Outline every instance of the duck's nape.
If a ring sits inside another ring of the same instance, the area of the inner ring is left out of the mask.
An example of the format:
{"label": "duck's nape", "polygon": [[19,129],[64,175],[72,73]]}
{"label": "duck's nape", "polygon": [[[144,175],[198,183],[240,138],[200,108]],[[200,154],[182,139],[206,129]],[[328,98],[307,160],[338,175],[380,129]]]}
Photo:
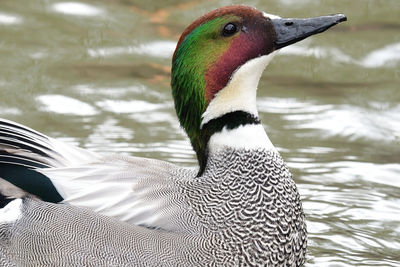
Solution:
{"label": "duck's nape", "polygon": [[[342,14],[303,19],[285,19],[259,11],[253,8],[239,5],[232,5],[215,10],[201,17],[195,21],[184,31],[179,40],[172,61],[171,87],[174,99],[176,112],[181,125],[187,133],[197,157],[200,168],[199,175],[203,173],[206,166],[209,149],[208,142],[217,129],[222,130],[226,123],[230,124],[231,129],[258,121],[258,114],[256,104],[256,92],[262,72],[275,55],[275,51],[304,39],[315,34],[320,33],[337,24],[347,19]],[[263,135],[260,139],[260,146],[266,143],[270,146],[269,138]],[[235,116],[236,112],[245,112],[246,116]],[[211,122],[214,126],[218,118],[219,127],[206,125]],[[235,118],[228,122],[222,116]]]}

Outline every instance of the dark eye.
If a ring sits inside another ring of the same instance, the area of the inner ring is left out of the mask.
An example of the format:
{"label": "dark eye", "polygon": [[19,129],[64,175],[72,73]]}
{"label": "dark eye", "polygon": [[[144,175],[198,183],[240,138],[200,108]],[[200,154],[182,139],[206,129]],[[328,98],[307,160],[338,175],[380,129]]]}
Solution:
{"label": "dark eye", "polygon": [[225,25],[222,32],[223,36],[227,37],[232,35],[236,33],[237,31],[237,27],[236,25],[232,23],[229,23]]}

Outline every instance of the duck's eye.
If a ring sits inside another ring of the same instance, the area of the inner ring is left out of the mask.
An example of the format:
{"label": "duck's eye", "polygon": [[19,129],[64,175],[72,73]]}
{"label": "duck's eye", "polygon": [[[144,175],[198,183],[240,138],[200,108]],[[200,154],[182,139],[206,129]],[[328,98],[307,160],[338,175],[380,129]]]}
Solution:
{"label": "duck's eye", "polygon": [[229,23],[225,25],[222,32],[223,36],[227,37],[232,35],[236,33],[237,31],[237,27],[236,25],[232,23]]}

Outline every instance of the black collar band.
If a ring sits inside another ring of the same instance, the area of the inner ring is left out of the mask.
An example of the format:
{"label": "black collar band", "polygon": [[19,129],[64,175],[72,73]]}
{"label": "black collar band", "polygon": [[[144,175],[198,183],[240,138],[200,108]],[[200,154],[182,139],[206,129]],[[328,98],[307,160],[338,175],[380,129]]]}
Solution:
{"label": "black collar band", "polygon": [[197,155],[201,157],[199,157],[200,170],[199,169],[198,177],[202,175],[205,169],[209,152],[208,149],[208,143],[212,135],[216,133],[221,132],[224,128],[228,130],[236,129],[241,126],[248,125],[256,125],[261,123],[258,117],[254,115],[244,111],[232,111],[234,112],[227,113],[219,117],[215,118],[204,124],[201,130],[201,135],[202,143],[206,145],[203,155]]}

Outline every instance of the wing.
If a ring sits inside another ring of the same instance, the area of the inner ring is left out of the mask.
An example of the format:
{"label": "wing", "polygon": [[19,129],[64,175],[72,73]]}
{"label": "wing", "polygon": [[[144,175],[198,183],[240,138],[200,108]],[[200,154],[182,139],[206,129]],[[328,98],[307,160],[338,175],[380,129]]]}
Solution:
{"label": "wing", "polygon": [[178,224],[184,220],[184,212],[187,208],[187,202],[182,192],[182,186],[196,176],[196,170],[192,170],[181,168],[167,162],[145,158],[116,156],[109,156],[92,163],[75,167],[39,169],[42,174],[49,178],[63,197],[65,202],[75,206],[85,207],[105,215],[133,224],[147,226],[153,228],[161,228],[171,230],[182,230]]}
{"label": "wing", "polygon": [[63,167],[78,165],[86,162],[90,162],[97,158],[97,154],[91,152],[74,146],[69,145],[44,135],[34,130],[20,124],[0,118],[0,161],[4,164],[11,164],[23,166],[30,168]]}
{"label": "wing", "polygon": [[0,176],[11,183],[25,191],[38,196],[44,200],[54,202],[58,202],[63,200],[63,198],[56,189],[49,178],[35,171],[35,169],[54,167],[61,167],[74,166],[96,160],[98,155],[86,150],[71,146],[52,138],[46,136],[34,130],[16,123],[4,119],[0,119]]}
{"label": "wing", "polygon": [[[124,156],[103,156],[65,144],[21,125],[5,120],[0,120],[0,176],[26,193],[35,195],[44,200],[52,202],[64,202],[75,206],[84,207],[131,224],[141,225],[153,228],[161,228],[171,230],[182,230],[182,223],[186,215],[182,215],[187,209],[187,202],[181,192],[181,185],[196,176],[195,170],[181,168],[173,164],[158,160]],[[190,222],[185,227],[190,230]]]}

